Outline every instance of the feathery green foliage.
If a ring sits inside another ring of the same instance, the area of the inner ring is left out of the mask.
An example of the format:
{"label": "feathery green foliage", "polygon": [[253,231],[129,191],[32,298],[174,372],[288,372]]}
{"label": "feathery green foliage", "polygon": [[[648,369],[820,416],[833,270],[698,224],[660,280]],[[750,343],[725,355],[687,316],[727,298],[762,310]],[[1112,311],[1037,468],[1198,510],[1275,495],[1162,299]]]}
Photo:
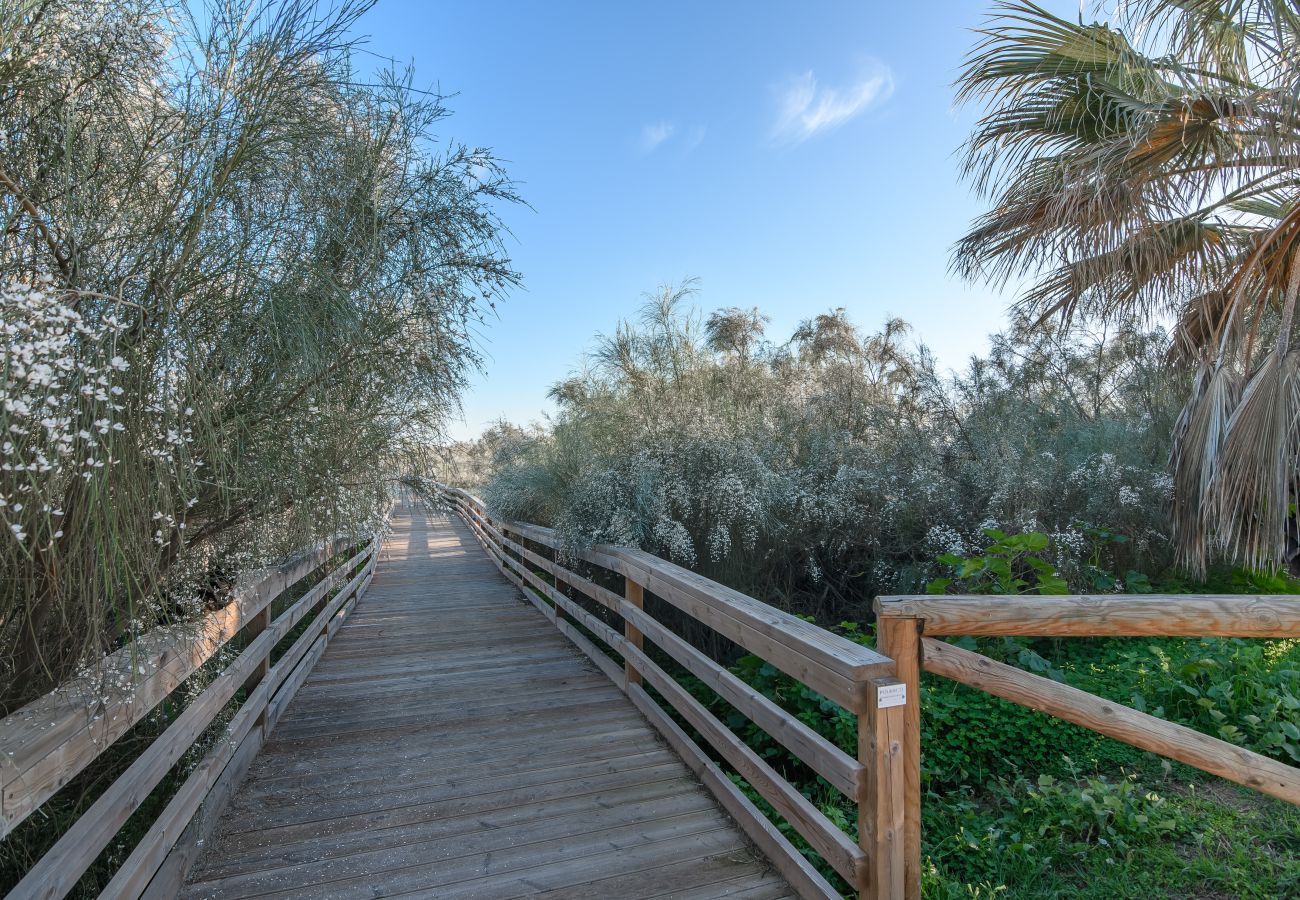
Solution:
{"label": "feathery green foliage", "polygon": [[10,705],[41,691],[115,644],[165,618],[187,618],[218,602],[236,571],[373,517],[386,498],[386,479],[419,464],[408,451],[437,435],[475,358],[468,327],[517,278],[502,250],[497,207],[516,198],[488,151],[433,142],[433,127],[448,114],[439,97],[413,89],[410,72],[357,72],[351,31],[367,2],[322,6],[310,0],[217,0],[203,5],[157,0],[30,0],[0,4],[0,255],[4,273],[4,386],[0,558],[0,699]]}

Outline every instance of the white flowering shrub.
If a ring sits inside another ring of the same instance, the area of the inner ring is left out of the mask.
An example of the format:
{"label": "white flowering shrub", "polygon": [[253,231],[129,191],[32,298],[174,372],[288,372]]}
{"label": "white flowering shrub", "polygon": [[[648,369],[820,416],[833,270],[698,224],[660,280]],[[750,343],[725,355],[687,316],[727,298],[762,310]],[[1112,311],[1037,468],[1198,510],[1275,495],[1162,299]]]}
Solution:
{"label": "white flowering shrub", "polygon": [[[641,547],[767,600],[826,618],[864,613],[874,593],[919,591],[938,572],[936,556],[972,552],[986,543],[984,529],[1056,532],[1053,563],[1081,589],[1100,545],[1119,568],[1167,564],[1167,440],[1177,403],[1159,359],[1164,347],[1161,333],[1044,335],[1022,327],[995,339],[993,352],[961,373],[941,374],[923,348],[905,346],[906,325],[891,321],[877,334],[863,335],[838,311],[808,321],[782,346],[763,341],[761,314],[722,310],[702,325],[685,292],[665,291],[648,303],[642,317],[601,340],[578,374],[552,391],[560,407],[549,434],[534,434],[499,457],[482,495],[498,515],[553,525],[572,547],[607,542]],[[1096,535],[1114,532],[1131,540],[1099,542]]]}
{"label": "white flowering shrub", "polygon": [[[190,430],[184,423],[184,411],[159,399],[142,418],[132,406],[139,396],[139,378],[120,345],[126,325],[119,306],[58,287],[45,275],[30,283],[11,281],[0,285],[0,372],[4,373],[0,396],[0,554],[6,572],[28,576],[6,579],[0,598],[6,627],[21,623],[35,630],[54,620],[72,628],[60,650],[74,657],[101,650],[103,632],[95,624],[110,618],[119,634],[155,624],[158,601],[147,604],[144,598],[117,608],[105,586],[155,568],[163,548],[182,544],[187,514],[196,501],[195,461],[189,452]],[[40,647],[14,647],[9,630],[10,665],[28,667],[54,661],[34,658]],[[95,579],[89,586],[77,579],[77,560],[95,561]],[[114,541],[125,529],[138,533],[139,541]],[[121,492],[129,492],[129,501],[114,502]]]}
{"label": "white flowering shrub", "polygon": [[6,527],[9,546],[20,545],[24,553],[47,551],[65,534],[61,527],[63,490],[70,478],[92,479],[113,462],[112,452],[115,435],[124,428],[117,415],[123,408],[116,400],[124,391],[114,381],[128,366],[123,358],[114,354],[114,338],[124,325],[110,314],[98,322],[87,322],[74,307],[76,296],[60,295],[47,276],[36,287],[15,282],[0,285],[0,371],[4,372],[0,410],[0,518]]}

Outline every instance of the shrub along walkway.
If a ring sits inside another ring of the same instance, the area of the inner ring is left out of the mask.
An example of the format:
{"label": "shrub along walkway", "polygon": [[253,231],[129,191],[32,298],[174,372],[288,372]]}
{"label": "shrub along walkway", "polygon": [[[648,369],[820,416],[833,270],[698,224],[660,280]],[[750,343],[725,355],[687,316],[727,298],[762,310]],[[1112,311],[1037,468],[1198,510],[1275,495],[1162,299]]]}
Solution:
{"label": "shrub along walkway", "polygon": [[440,898],[537,896],[608,898],[774,898],[791,896],[790,888],[749,848],[737,829],[614,685],[586,661],[501,575],[462,523],[406,502],[397,509],[372,588],[341,629],[271,736],[190,877],[187,898],[282,896],[301,898],[407,895]]}

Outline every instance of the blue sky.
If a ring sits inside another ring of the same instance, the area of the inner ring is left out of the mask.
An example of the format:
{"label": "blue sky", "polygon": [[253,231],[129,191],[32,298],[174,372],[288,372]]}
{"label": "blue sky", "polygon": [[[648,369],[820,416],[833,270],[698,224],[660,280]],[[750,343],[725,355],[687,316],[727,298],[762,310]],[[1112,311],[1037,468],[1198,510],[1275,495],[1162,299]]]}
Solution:
{"label": "blue sky", "polygon": [[[550,410],[545,389],[574,369],[596,332],[609,332],[659,285],[698,277],[701,308],[757,306],[772,318],[768,337],[784,339],[801,319],[843,305],[859,325],[870,329],[891,315],[903,316],[949,368],[986,349],[986,335],[1001,328],[1011,296],[982,285],[965,285],[947,274],[950,247],[981,207],[957,175],[956,153],[977,111],[953,109],[951,84],[990,4],[957,0],[910,4],[855,2],[607,2],[467,0],[383,0],[360,21],[370,51],[415,65],[417,82],[454,95],[441,137],[494,149],[532,208],[506,209],[512,258],[525,280],[481,335],[486,369],[464,398],[465,422],[453,425],[453,437],[471,436],[499,417],[526,423]],[[1077,3],[1048,3],[1060,15],[1077,16]]]}

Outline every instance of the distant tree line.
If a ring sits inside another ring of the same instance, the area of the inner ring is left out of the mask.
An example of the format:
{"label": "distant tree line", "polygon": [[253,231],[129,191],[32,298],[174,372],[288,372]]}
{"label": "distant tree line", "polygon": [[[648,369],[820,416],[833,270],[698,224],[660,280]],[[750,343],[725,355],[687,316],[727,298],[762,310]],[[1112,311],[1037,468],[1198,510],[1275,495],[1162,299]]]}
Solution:
{"label": "distant tree line", "polygon": [[1162,569],[1172,563],[1167,508],[1173,484],[1166,468],[1171,432],[1187,382],[1163,364],[1169,338],[1163,331],[1117,326],[1061,332],[1019,324],[993,339],[992,351],[956,373],[945,373],[896,319],[874,333],[864,333],[839,309],[810,318],[779,344],[766,338],[764,317],[758,310],[724,309],[705,316],[694,306],[690,288],[663,290],[648,299],[639,316],[600,338],[578,372],[551,390],[559,410],[545,429],[495,428],[478,451],[483,497],[499,515],[553,525],[572,547],[608,542],[642,547],[767,600],[826,618],[860,612],[874,593],[920,590],[942,570],[938,555],[972,553],[989,542],[985,529],[1037,530],[1052,536],[1052,561],[1071,584],[1091,591],[1096,572]]}

